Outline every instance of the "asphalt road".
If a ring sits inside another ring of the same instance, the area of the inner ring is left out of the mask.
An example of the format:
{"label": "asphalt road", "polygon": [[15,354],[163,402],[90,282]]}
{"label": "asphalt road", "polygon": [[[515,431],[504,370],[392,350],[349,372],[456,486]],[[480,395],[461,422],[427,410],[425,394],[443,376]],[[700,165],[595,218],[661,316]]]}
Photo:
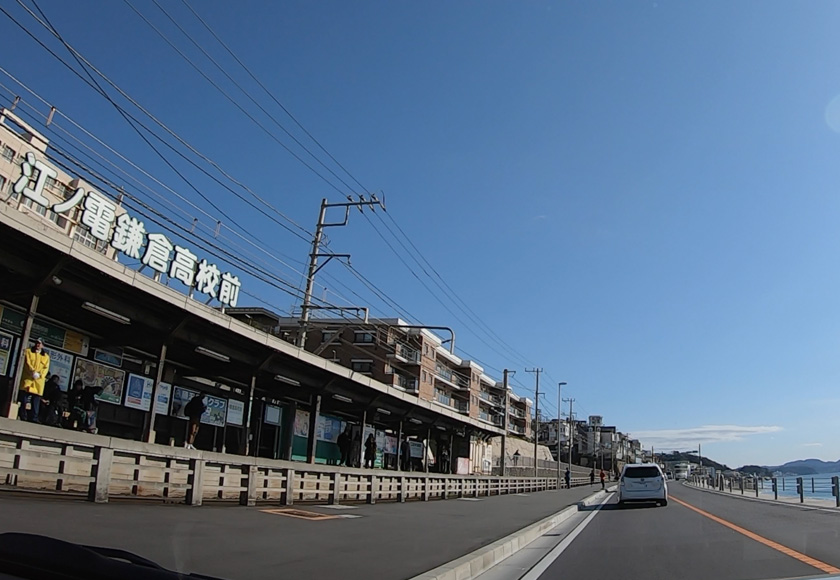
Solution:
{"label": "asphalt road", "polygon": [[282,506],[248,507],[206,504],[198,508],[142,502],[97,504],[61,499],[23,497],[0,493],[0,532],[12,531],[36,533],[85,544],[125,549],[177,571],[199,573],[227,579],[294,578],[403,579],[425,572],[514,532],[575,503],[599,489],[598,485],[557,491],[466,500],[456,500],[361,505],[353,509],[334,510],[323,506],[294,505],[295,509],[334,515],[350,515],[359,517],[312,521],[264,512]]}
{"label": "asphalt road", "polygon": [[[840,512],[785,505],[774,505],[712,494],[672,483],[669,488],[672,499],[667,507],[632,506],[619,508],[614,499],[599,512],[568,547],[540,577],[545,580],[559,578],[566,580],[604,578],[628,580],[693,579],[737,580],[791,578],[820,575],[827,571],[812,563],[807,563],[779,550],[785,547],[825,564],[840,568]],[[752,533],[751,537],[680,504],[675,499],[680,500]],[[768,541],[781,545],[774,548],[767,545]]]}

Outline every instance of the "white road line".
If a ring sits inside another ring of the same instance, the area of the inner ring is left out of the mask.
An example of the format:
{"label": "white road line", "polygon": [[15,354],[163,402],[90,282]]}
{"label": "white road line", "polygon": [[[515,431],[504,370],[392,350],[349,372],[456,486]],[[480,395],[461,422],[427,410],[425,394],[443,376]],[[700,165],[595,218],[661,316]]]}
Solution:
{"label": "white road line", "polygon": [[538,580],[541,576],[549,567],[568,547],[583,530],[594,518],[598,513],[603,505],[605,505],[612,496],[606,496],[597,506],[593,512],[585,519],[567,536],[542,559],[529,570],[520,580]]}

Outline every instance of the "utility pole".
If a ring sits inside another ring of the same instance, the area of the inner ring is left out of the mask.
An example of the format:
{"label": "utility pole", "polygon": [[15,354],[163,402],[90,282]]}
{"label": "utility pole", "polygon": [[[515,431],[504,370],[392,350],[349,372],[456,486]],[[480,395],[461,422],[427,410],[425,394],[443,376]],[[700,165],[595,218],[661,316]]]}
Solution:
{"label": "utility pole", "polygon": [[538,452],[539,424],[539,398],[540,394],[539,389],[539,381],[540,375],[543,370],[542,368],[535,368],[533,369],[526,369],[526,372],[530,372],[535,373],[536,378],[535,401],[535,415],[536,427],[534,431],[534,478],[538,477],[538,462],[537,458]]}
{"label": "utility pole", "polygon": [[560,490],[561,472],[561,442],[560,437],[562,402],[561,392],[562,386],[566,385],[566,382],[558,382],[558,402],[557,407],[558,411],[557,428],[556,432],[557,442],[557,489]]}
{"label": "utility pole", "polygon": [[503,384],[505,401],[504,408],[504,415],[502,425],[504,432],[502,436],[501,445],[500,470],[500,475],[505,478],[506,474],[506,442],[508,430],[509,418],[509,404],[508,381],[510,371],[507,369],[503,369]]}
{"label": "utility pole", "polygon": [[568,467],[571,473],[572,462],[573,448],[574,435],[575,427],[573,421],[573,404],[575,400],[574,398],[570,398],[565,400],[565,401],[569,402],[569,424],[570,428],[569,445]]}
{"label": "utility pole", "polygon": [[[363,196],[357,201],[334,203],[329,203],[326,198],[322,199],[318,221],[313,239],[311,251],[309,257],[309,263],[305,291],[301,309],[301,317],[299,321],[300,331],[298,341],[298,346],[304,349],[308,330],[308,324],[313,307],[312,298],[315,276],[319,270],[333,258],[349,258],[350,254],[320,253],[320,248],[323,235],[323,229],[327,227],[339,227],[347,225],[351,207],[355,207],[362,211],[365,206],[378,206],[385,208],[382,202],[372,195],[370,200],[365,200]],[[345,207],[344,219],[340,222],[325,223],[327,209],[332,207]],[[319,265],[317,260],[321,257],[327,257],[325,261]],[[357,311],[361,308],[354,307],[348,309]]]}
{"label": "utility pole", "polygon": [[702,476],[702,449],[700,444],[698,442],[698,449],[699,475]]}

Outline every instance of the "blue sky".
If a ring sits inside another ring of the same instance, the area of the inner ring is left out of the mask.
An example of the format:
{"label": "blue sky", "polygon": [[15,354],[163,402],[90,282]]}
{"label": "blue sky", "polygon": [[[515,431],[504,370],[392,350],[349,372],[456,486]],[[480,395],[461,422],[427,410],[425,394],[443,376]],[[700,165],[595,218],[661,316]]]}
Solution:
{"label": "blue sky", "polygon": [[[579,416],[595,414],[659,449],[703,445],[704,453],[722,462],[772,464],[803,457],[840,458],[840,322],[838,261],[840,202],[840,38],[835,34],[840,5],[832,2],[361,2],[241,3],[190,0],[191,4],[282,103],[368,191],[384,192],[389,213],[454,291],[505,344],[500,344],[436,288],[378,220],[353,213],[349,227],[329,231],[332,250],[353,254],[351,265],[418,321],[455,327],[462,356],[483,361],[493,376],[503,367],[516,369],[517,390],[526,396],[534,381],[524,367],[541,366],[549,415],[556,414],[556,380],[565,380]],[[321,198],[339,201],[347,188],[315,164],[336,189],[302,165],[203,79],[123,2],[39,0],[38,4],[70,44],[171,128],[308,231],[313,228]],[[7,47],[3,67],[63,112],[196,204],[207,205],[137,137],[113,108],[0,14],[0,29]],[[306,245],[173,156],[184,176],[273,254],[298,269],[309,251]],[[337,173],[341,173],[230,58],[180,1],[162,4],[256,99]],[[278,139],[300,152],[287,136],[225,79],[149,0],[130,1]],[[371,305],[376,315],[397,315],[337,262],[325,267],[318,293],[334,303]],[[17,4],[8,3],[5,9],[65,59],[68,53]],[[246,289],[283,311],[292,308],[292,298],[255,280]],[[450,309],[443,308],[382,241],[382,234]],[[273,261],[277,274],[298,286],[300,274]],[[343,173],[354,194],[363,191]]]}

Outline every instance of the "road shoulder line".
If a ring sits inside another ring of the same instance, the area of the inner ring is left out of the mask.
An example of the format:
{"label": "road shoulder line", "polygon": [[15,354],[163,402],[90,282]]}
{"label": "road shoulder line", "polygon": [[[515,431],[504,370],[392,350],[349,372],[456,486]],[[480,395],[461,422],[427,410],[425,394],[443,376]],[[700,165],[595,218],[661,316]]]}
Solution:
{"label": "road shoulder line", "polygon": [[409,580],[470,580],[480,575],[522,549],[532,542],[545,534],[578,512],[580,504],[585,504],[608,497],[608,492],[600,490],[586,498],[524,528],[461,557],[412,578]]}
{"label": "road shoulder line", "polygon": [[776,550],[786,555],[815,568],[827,574],[840,574],[840,568],[831,565],[806,555],[735,524],[711,513],[696,507],[684,501],[672,496],[671,499],[680,505],[716,522],[759,543]]}

